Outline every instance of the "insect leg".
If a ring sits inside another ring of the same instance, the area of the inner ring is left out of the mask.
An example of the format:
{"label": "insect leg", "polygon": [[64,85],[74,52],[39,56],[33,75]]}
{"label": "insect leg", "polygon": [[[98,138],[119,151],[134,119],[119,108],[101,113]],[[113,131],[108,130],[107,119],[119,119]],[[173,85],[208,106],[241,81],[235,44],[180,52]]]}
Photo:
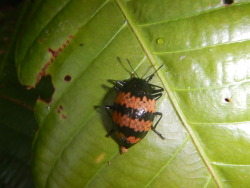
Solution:
{"label": "insect leg", "polygon": [[116,83],[121,86],[123,87],[126,82],[117,80]]}
{"label": "insect leg", "polygon": [[[107,106],[109,105],[105,106],[105,109],[108,115],[112,118],[112,115],[109,110],[113,110],[113,106]],[[114,131],[114,125],[112,120],[112,122],[113,126],[111,130],[107,133],[106,137],[109,137]]]}
{"label": "insect leg", "polygon": [[151,129],[152,130],[163,140],[165,139],[162,135],[161,133],[156,130],[155,130],[157,125],[161,119],[162,117],[162,113],[158,112],[155,112],[155,116],[158,116],[159,114],[160,117],[155,124],[155,125],[152,126]]}
{"label": "insect leg", "polygon": [[116,82],[117,86],[116,84],[114,87],[117,93],[121,90],[121,87],[123,87],[125,83],[126,82],[117,80]]}
{"label": "insect leg", "polygon": [[109,110],[113,110],[113,106],[111,106],[107,105],[106,107],[105,105],[105,109],[108,115],[112,118],[112,116],[110,112],[109,111]]}
{"label": "insect leg", "polygon": [[158,100],[162,95],[162,93],[158,93],[150,95],[153,96],[155,100]]}
{"label": "insect leg", "polygon": [[120,87],[116,86],[114,86],[115,89],[117,93],[120,91]]}
{"label": "insect leg", "polygon": [[151,87],[159,88],[154,91],[156,92],[161,92],[165,90],[161,87],[156,85],[151,84],[150,83]]}

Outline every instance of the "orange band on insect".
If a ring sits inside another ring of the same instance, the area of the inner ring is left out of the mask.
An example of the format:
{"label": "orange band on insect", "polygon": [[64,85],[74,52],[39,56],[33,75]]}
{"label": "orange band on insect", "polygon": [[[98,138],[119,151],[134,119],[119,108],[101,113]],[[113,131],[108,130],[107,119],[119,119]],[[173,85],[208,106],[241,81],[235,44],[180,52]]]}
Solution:
{"label": "orange band on insect", "polygon": [[122,105],[125,105],[126,108],[133,108],[138,110],[145,109],[145,112],[149,112],[154,113],[155,111],[156,105],[156,101],[153,99],[147,99],[146,96],[143,96],[142,101],[140,97],[131,96],[131,94],[130,92],[126,93],[122,92],[119,92],[118,96],[116,98],[115,103]]}
{"label": "orange band on insect", "polygon": [[144,131],[148,131],[151,128],[152,122],[148,120],[144,121],[142,118],[142,120],[136,119],[132,119],[128,117],[124,114],[123,116],[122,114],[115,111],[114,110],[112,118],[117,125],[121,127],[123,127],[123,126],[131,128],[136,132],[140,131],[140,132]]}

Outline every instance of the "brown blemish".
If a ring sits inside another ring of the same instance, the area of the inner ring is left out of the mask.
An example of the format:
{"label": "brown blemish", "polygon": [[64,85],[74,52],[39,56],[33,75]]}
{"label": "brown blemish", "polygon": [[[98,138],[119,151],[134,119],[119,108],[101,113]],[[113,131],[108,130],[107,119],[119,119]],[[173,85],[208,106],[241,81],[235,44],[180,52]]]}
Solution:
{"label": "brown blemish", "polygon": [[8,96],[2,95],[0,95],[0,98],[7,100],[13,103],[21,106],[31,111],[34,111],[34,108],[26,103],[18,99],[13,98]]}
{"label": "brown blemish", "polygon": [[63,106],[61,105],[60,104],[57,110],[57,113],[61,113],[63,109]]}
{"label": "brown blemish", "polygon": [[38,74],[37,77],[35,86],[36,85],[37,85],[41,79],[42,77],[46,76],[46,70],[48,67],[52,62],[52,57],[49,62],[46,63],[42,69]]}
{"label": "brown blemish", "polygon": [[48,52],[52,55],[51,56],[50,60],[46,63],[45,64],[41,70],[38,74],[36,80],[36,84],[34,85],[37,85],[39,81],[40,81],[43,76],[46,76],[46,71],[47,69],[54,60],[62,51],[69,43],[72,40],[73,36],[74,35],[70,35],[66,41],[66,42],[63,43],[62,46],[55,50],[54,50],[50,48],[48,48]]}
{"label": "brown blemish", "polygon": [[231,99],[229,98],[225,98],[226,103],[227,102],[231,102]]}
{"label": "brown blemish", "polygon": [[62,119],[66,119],[67,117],[67,116],[63,114],[61,115]]}
{"label": "brown blemish", "polygon": [[39,95],[37,100],[42,102],[45,103],[50,104],[52,100],[52,98],[48,99],[44,99],[40,97],[42,96],[40,96]]}
{"label": "brown blemish", "polygon": [[9,41],[9,37],[3,37],[4,42],[5,41]]}
{"label": "brown blemish", "polygon": [[71,76],[70,75],[66,75],[64,78],[64,80],[68,82],[71,81]]}
{"label": "brown blemish", "polygon": [[45,42],[45,37],[44,39],[43,37],[39,39],[40,44],[41,43]]}

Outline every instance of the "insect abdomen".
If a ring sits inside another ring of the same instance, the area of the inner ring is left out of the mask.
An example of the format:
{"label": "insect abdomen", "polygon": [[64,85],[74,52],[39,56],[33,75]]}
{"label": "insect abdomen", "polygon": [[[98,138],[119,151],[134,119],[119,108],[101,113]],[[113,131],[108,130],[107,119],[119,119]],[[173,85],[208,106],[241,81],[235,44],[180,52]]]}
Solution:
{"label": "insect abdomen", "polygon": [[130,92],[124,92],[120,91],[115,99],[113,115],[112,116],[113,122],[114,122],[117,135],[121,142],[121,146],[126,149],[140,141],[147,133],[151,127],[154,119],[155,107],[155,99],[149,99],[145,96],[141,97],[132,96]]}

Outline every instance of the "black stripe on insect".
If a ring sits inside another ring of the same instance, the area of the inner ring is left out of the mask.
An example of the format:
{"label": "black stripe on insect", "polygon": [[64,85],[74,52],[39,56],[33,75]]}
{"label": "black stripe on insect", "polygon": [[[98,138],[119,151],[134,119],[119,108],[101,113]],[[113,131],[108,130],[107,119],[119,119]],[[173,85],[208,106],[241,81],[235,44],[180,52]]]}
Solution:
{"label": "black stripe on insect", "polygon": [[[111,116],[113,124],[113,128],[108,135],[115,133],[119,141],[121,154],[127,151],[129,147],[130,147],[138,142],[143,139],[150,129],[154,131],[161,139],[166,139],[156,129],[157,126],[162,117],[162,112],[156,112],[156,101],[161,97],[164,90],[162,87],[148,83],[152,80],[156,73],[163,65],[160,66],[155,72],[144,79],[139,77],[132,67],[129,61],[127,61],[133,71],[132,76],[130,79],[122,81],[116,81],[115,88],[117,92],[117,96],[112,106],[105,106],[107,113]],[[156,116],[160,116],[154,125],[153,126],[153,121]],[[109,112],[112,111],[112,113]]]}

